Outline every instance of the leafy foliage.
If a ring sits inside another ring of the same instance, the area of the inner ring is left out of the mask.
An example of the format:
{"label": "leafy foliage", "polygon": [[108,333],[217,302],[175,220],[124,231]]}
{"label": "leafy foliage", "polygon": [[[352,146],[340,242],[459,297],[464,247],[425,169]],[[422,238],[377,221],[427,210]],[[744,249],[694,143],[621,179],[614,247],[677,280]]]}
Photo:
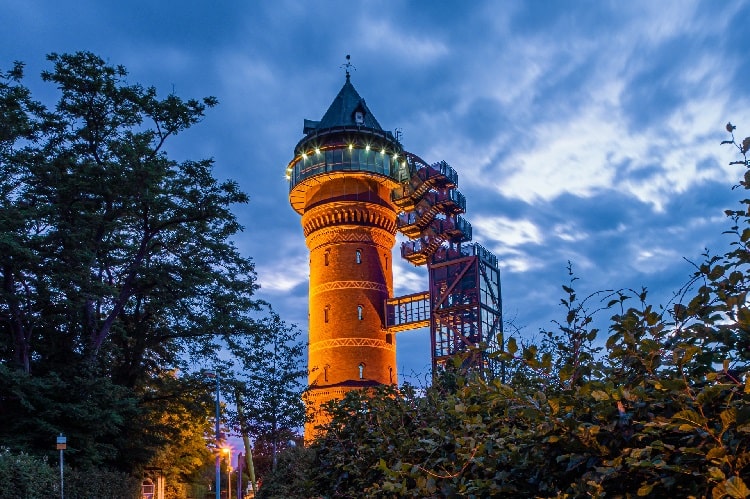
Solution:
{"label": "leafy foliage", "polygon": [[184,100],[174,94],[159,99],[155,89],[128,83],[125,67],[110,65],[90,52],[48,55],[52,68],[42,73],[42,80],[57,89],[59,98],[51,109],[36,101],[23,83],[23,65],[17,62],[10,71],[0,73],[0,361],[0,439],[8,445],[38,455],[52,455],[51,443],[59,432],[68,436],[70,464],[81,467],[104,466],[135,473],[153,460],[170,464],[172,475],[186,478],[207,455],[199,443],[208,432],[212,388],[189,375],[192,366],[214,362],[227,337],[255,334],[249,313],[259,307],[252,295],[257,288],[253,262],[239,254],[230,238],[242,229],[229,208],[248,199],[234,182],[218,182],[213,176],[211,159],[176,161],[167,155],[169,140],[200,122],[207,110],[218,103],[214,97]]}
{"label": "leafy foliage", "polygon": [[[60,496],[60,485],[59,464],[22,453],[14,454],[5,449],[0,449],[0,499],[15,499],[21,497],[28,499],[43,499]],[[66,498],[73,499],[135,499],[140,497],[140,482],[127,474],[103,470],[89,470],[82,472],[70,468],[66,465],[64,469],[64,493]]]}
{"label": "leafy foliage", "polygon": [[[267,317],[255,325],[257,333],[254,337],[234,338],[229,342],[229,347],[238,361],[239,372],[235,374],[234,386],[237,411],[230,411],[231,425],[245,438],[248,446],[251,437],[255,442],[255,447],[252,451],[253,458],[258,465],[255,470],[258,478],[262,478],[268,471],[276,466],[277,452],[285,448],[288,441],[296,437],[295,431],[305,422],[305,409],[302,401],[303,379],[306,374],[303,357],[304,345],[299,342],[299,330],[287,324],[275,313],[269,309]],[[249,338],[253,344],[244,344]]]}
{"label": "leafy foliage", "polygon": [[[723,256],[706,255],[688,284],[675,295],[675,303],[668,309],[651,306],[646,290],[604,291],[578,300],[573,278],[563,287],[566,316],[555,331],[544,332],[541,346],[508,337],[498,358],[510,366],[509,384],[472,373],[446,372],[422,393],[408,386],[398,390],[388,387],[367,392],[350,392],[342,401],[329,405],[332,419],[326,430],[297,461],[282,456],[280,468],[260,490],[263,497],[673,497],[750,498],[750,313],[747,296],[750,285],[750,198],[739,209],[726,211],[733,223],[728,233],[734,237],[733,249]],[[593,313],[609,310],[611,315],[604,351],[596,350],[598,331],[593,328]],[[749,137],[738,144],[733,137],[725,143],[736,145],[743,159],[734,163],[748,167]],[[738,186],[750,190],[750,172]]]}

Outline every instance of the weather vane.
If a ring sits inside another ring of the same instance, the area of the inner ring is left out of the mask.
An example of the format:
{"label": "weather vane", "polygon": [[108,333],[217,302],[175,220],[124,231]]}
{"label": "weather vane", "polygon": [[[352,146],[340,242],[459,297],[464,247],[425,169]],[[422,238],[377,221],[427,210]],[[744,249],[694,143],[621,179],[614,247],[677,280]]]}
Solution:
{"label": "weather vane", "polygon": [[345,68],[346,76],[347,80],[349,80],[350,74],[349,68],[350,69],[356,70],[356,67],[352,65],[350,61],[351,57],[348,53],[346,56],[346,63],[340,66],[340,67]]}

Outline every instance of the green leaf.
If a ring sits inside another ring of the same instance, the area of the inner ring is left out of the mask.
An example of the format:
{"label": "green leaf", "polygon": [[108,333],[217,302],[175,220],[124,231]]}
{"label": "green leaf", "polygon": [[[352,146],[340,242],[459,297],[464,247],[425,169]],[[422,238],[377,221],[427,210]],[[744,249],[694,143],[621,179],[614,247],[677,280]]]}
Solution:
{"label": "green leaf", "polygon": [[592,391],[591,395],[595,400],[600,401],[607,400],[611,397],[605,391],[599,390],[595,390],[593,391]]}
{"label": "green leaf", "polygon": [[750,495],[750,491],[744,482],[739,476],[733,476],[724,483],[726,492],[733,498],[738,498],[743,499]]}
{"label": "green leaf", "polygon": [[[690,410],[686,410],[676,413],[671,419],[676,422],[685,422],[691,427],[698,428],[702,428],[706,421],[701,415],[694,411]],[[686,425],[682,425],[679,429],[685,429],[681,427]]]}
{"label": "green leaf", "polygon": [[717,467],[710,467],[708,471],[709,471],[709,476],[713,479],[718,481],[722,481],[726,478],[725,474]]}
{"label": "green leaf", "polygon": [[725,410],[720,413],[720,417],[722,422],[722,427],[725,429],[732,425],[732,424],[736,422],[737,418],[737,410],[733,408]]}
{"label": "green leaf", "polygon": [[646,496],[650,494],[654,486],[655,485],[651,483],[649,484],[645,484],[640,487],[637,491],[637,496],[642,497]]}
{"label": "green leaf", "polygon": [[553,415],[557,414],[559,410],[560,404],[558,399],[550,398],[552,399],[548,399],[548,403],[551,409],[552,415]]}
{"label": "green leaf", "polygon": [[511,355],[516,355],[514,354],[518,351],[518,347],[515,338],[511,337],[507,340],[506,349]]}
{"label": "green leaf", "polygon": [[750,309],[744,306],[740,306],[737,312],[738,321],[743,324],[749,324],[750,322]]}
{"label": "green leaf", "polygon": [[726,454],[726,450],[722,447],[716,447],[712,449],[706,454],[706,459],[709,460],[718,459],[722,459]]}
{"label": "green leaf", "polygon": [[563,383],[571,379],[571,378],[573,374],[574,370],[573,366],[569,365],[564,365],[559,371],[559,377],[561,382]]}

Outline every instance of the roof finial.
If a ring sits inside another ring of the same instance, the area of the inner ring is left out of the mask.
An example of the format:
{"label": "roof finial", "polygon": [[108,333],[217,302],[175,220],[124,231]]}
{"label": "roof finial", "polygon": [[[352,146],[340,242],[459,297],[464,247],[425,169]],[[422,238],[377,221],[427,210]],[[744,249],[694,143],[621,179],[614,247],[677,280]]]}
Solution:
{"label": "roof finial", "polygon": [[350,61],[351,57],[348,53],[346,56],[346,60],[347,62],[340,67],[345,68],[347,82],[349,81],[350,77],[350,73],[349,69],[351,68],[356,71],[356,67],[352,65]]}

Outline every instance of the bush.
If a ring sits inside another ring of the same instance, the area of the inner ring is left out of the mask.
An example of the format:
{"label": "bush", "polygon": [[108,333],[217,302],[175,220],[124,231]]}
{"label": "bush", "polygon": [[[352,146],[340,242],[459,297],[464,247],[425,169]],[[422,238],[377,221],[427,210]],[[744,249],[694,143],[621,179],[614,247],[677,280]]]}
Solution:
{"label": "bush", "polygon": [[15,499],[19,498],[30,499],[46,499],[53,496],[53,492],[59,495],[59,472],[49,465],[45,459],[39,459],[24,453],[14,454],[3,448],[0,452],[0,499]]}
{"label": "bush", "polygon": [[[4,448],[0,453],[0,499],[47,499],[60,496],[59,481],[59,465],[50,464],[45,458],[37,458],[24,453],[15,454]],[[136,499],[140,497],[140,479],[122,473],[104,470],[75,470],[65,466],[64,471],[64,490],[66,499]]]}
{"label": "bush", "polygon": [[[688,284],[676,296],[676,303],[665,309],[648,304],[647,291],[623,290],[605,294],[594,293],[579,302],[574,287],[575,277],[563,289],[567,316],[539,347],[508,338],[497,358],[510,368],[512,385],[474,373],[447,373],[421,394],[408,386],[399,391],[388,387],[368,392],[349,392],[341,402],[329,404],[332,420],[302,459],[285,458],[266,484],[264,497],[675,497],[750,498],[750,238],[750,199],[745,199],[740,209],[726,211],[733,223],[728,233],[734,236],[733,249],[721,257],[706,255]],[[611,313],[604,353],[593,347],[597,334],[587,302],[602,298],[593,308]],[[733,163],[749,167],[750,137],[739,144],[731,137],[744,159]],[[750,190],[749,168],[739,186]]]}

